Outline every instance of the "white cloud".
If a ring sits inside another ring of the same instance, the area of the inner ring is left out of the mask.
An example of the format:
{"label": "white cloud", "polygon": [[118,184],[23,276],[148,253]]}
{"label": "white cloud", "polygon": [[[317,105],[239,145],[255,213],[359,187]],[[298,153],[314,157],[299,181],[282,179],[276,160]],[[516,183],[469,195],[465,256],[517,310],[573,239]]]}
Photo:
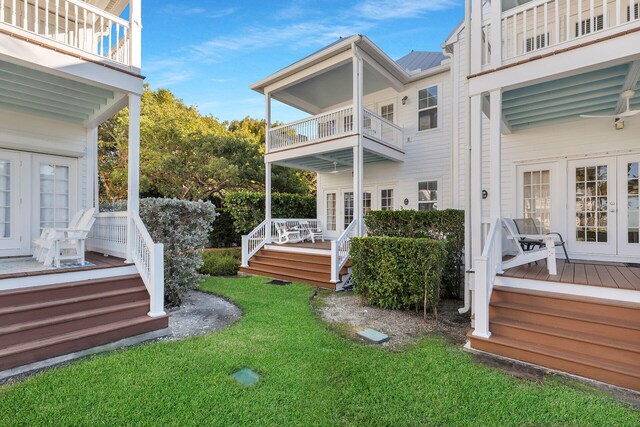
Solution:
{"label": "white cloud", "polygon": [[454,0],[364,0],[356,5],[353,10],[354,14],[364,19],[368,19],[380,21],[384,20],[404,18],[414,18],[427,12],[444,10],[455,6]]}
{"label": "white cloud", "polygon": [[168,5],[161,9],[162,13],[167,14],[189,16],[194,16],[199,15],[207,18],[216,19],[234,14],[238,9],[234,7],[219,9],[212,8],[210,9],[202,7],[188,7],[173,5]]}

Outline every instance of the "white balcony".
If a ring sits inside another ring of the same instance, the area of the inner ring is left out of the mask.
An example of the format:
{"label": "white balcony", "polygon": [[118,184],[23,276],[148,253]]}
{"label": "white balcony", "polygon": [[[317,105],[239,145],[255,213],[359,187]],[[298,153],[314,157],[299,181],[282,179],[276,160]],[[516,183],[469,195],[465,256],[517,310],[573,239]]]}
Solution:
{"label": "white balcony", "polygon": [[[598,39],[614,37],[630,30],[636,30],[640,25],[639,0],[534,0],[506,10],[506,1],[501,2],[502,11],[500,23],[502,58],[501,65],[506,65],[526,60],[530,58],[588,43]],[[494,68],[496,64],[492,64],[492,51],[494,51],[495,38],[493,34],[493,21],[491,17],[491,7],[487,6],[482,10],[482,32],[481,36],[482,56],[481,60],[483,69]]]}
{"label": "white balcony", "polygon": [[[113,13],[121,13],[128,4],[123,1],[113,2],[112,13],[82,0],[0,0],[0,31],[26,41],[35,42],[51,48],[73,54],[88,60],[120,66],[140,68],[140,19],[124,19]],[[132,0],[128,5],[131,17],[139,13],[140,0]]]}

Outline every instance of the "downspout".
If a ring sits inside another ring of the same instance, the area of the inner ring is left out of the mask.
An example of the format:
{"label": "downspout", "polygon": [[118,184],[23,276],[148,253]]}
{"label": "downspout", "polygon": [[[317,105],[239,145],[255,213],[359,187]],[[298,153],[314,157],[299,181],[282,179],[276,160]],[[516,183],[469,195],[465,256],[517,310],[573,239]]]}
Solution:
{"label": "downspout", "polygon": [[[464,306],[458,310],[461,314],[469,312],[471,308],[471,304],[470,273],[468,273],[472,267],[471,259],[472,247],[472,241],[470,233],[471,227],[471,190],[470,192],[471,185],[470,162],[471,155],[470,134],[470,120],[471,116],[470,107],[470,99],[468,95],[468,81],[466,87],[465,105],[466,109],[466,120],[464,134],[465,160],[464,158],[465,170],[465,204],[464,208],[465,214],[465,241],[464,262],[465,274],[464,297]],[[464,34],[465,52],[465,67],[464,69],[465,77],[470,75],[471,50],[470,47],[470,32],[471,0],[465,0]]]}

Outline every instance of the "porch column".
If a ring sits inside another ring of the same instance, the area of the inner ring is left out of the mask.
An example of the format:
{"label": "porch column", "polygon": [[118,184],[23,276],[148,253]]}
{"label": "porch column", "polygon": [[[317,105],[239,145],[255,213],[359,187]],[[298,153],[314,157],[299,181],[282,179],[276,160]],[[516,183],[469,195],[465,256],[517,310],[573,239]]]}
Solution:
{"label": "porch column", "polygon": [[141,68],[141,49],[142,39],[141,34],[142,30],[142,26],[141,22],[142,18],[141,8],[142,0],[131,0],[129,4],[129,20],[131,27],[129,45],[130,43],[129,58],[129,66],[139,69]]}
{"label": "porch column", "polygon": [[87,177],[88,199],[85,208],[89,208],[93,207],[97,209],[99,208],[99,181],[98,158],[98,127],[87,129]]}
{"label": "porch column", "polygon": [[364,233],[363,202],[363,163],[362,118],[363,70],[363,59],[359,53],[358,46],[352,45],[354,55],[353,58],[353,124],[357,139],[357,144],[354,148],[353,157],[353,165],[354,163],[353,176],[354,204],[354,217],[357,221],[357,226],[356,235],[361,237]]}
{"label": "porch column", "polygon": [[[502,162],[502,130],[502,94],[501,90],[497,90],[490,93],[490,183],[489,190],[490,214],[492,222],[497,218],[501,218],[502,191],[501,186]],[[498,253],[502,253],[502,239],[498,238],[494,243]],[[497,267],[499,273],[502,269],[500,261]]]}
{"label": "porch column", "polygon": [[474,259],[482,254],[482,219],[483,215],[482,208],[482,124],[482,99],[481,95],[476,95],[471,97],[470,108],[470,142],[471,146],[470,165],[470,175],[471,179],[470,192],[470,200],[472,260],[472,264],[475,264]]}
{"label": "porch column", "polygon": [[[271,170],[271,163],[265,161],[265,219],[267,222],[266,233],[265,237],[267,242],[271,243],[271,230],[272,208],[272,198],[271,191],[272,193]],[[266,124],[265,137],[265,152],[269,154],[270,148],[271,111],[271,95],[268,91],[265,95],[265,120]]]}
{"label": "porch column", "polygon": [[491,68],[499,68],[502,64],[502,1],[493,0],[495,1],[491,1],[491,10],[490,14],[491,18],[491,24],[490,39],[489,39],[492,47],[491,54]]}
{"label": "porch column", "polygon": [[[471,1],[471,26],[470,43],[468,38],[464,42],[470,44],[470,73],[476,73],[482,70],[482,1]],[[502,2],[497,1],[498,4]]]}
{"label": "porch column", "polygon": [[128,152],[128,197],[127,210],[129,219],[128,224],[127,255],[126,263],[133,263],[133,242],[135,238],[135,234],[132,217],[139,214],[139,185],[140,163],[140,111],[141,99],[140,95],[134,94],[129,94],[129,129]]}

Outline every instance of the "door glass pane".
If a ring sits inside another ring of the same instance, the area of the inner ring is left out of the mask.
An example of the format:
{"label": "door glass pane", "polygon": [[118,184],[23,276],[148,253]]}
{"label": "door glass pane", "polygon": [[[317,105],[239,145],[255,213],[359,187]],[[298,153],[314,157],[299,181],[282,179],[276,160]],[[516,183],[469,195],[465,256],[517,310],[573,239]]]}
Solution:
{"label": "door glass pane", "polygon": [[7,160],[0,160],[0,238],[7,238],[11,237],[11,162]]}
{"label": "door glass pane", "polygon": [[[523,181],[523,214],[525,218],[533,218],[545,233],[550,231],[550,216],[551,203],[550,180],[550,170],[541,170],[539,171],[530,171],[524,172]],[[583,208],[584,202],[583,197],[576,197],[576,204],[577,208]]]}
{"label": "door glass pane", "polygon": [[63,228],[68,226],[69,214],[69,167],[50,164],[40,164],[40,228]]}
{"label": "door glass pane", "polygon": [[344,228],[346,229],[353,220],[354,218],[354,192],[345,192],[344,195]]}
{"label": "door glass pane", "polygon": [[576,241],[583,242],[603,243],[608,242],[608,208],[607,204],[608,188],[608,169],[607,165],[597,165],[599,166],[580,167],[575,169],[576,183]]}
{"label": "door glass pane", "polygon": [[327,198],[326,202],[327,210],[327,219],[326,217],[327,230],[332,231],[336,231],[336,201],[337,203],[336,197],[336,193],[327,193]]}
{"label": "door glass pane", "polygon": [[627,164],[627,188],[628,192],[627,199],[627,226],[628,244],[640,244],[640,199],[639,184],[640,186],[639,166],[639,162],[635,162]]}
{"label": "door glass pane", "polygon": [[372,203],[371,194],[370,192],[367,192],[363,193],[363,215],[366,215],[371,209]]}

